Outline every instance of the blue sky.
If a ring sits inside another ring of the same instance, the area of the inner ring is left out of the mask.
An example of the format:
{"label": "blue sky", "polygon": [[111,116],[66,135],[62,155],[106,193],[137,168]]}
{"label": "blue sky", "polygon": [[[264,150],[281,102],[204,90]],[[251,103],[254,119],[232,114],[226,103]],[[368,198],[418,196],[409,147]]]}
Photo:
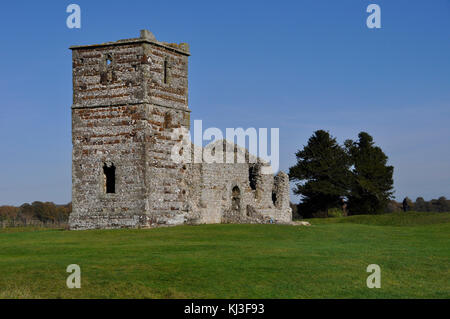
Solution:
{"label": "blue sky", "polygon": [[[192,112],[191,119],[202,119],[204,127],[269,127],[280,127],[280,168],[285,171],[295,163],[295,153],[318,128],[328,130],[341,142],[349,138],[355,139],[360,131],[368,131],[389,157],[389,163],[395,167],[394,179],[397,198],[422,196],[427,199],[450,195],[450,0],[382,0],[236,1],[10,1],[2,3],[0,14],[1,51],[0,56],[0,205],[17,204],[38,200],[65,203],[71,201],[71,133],[70,110],[72,94],[70,45],[98,43],[139,36],[139,29],[150,29],[161,42],[189,42],[191,49],[189,72],[189,102]],[[80,5],[82,12],[82,26],[80,30],[66,28],[66,8],[71,2]],[[381,6],[381,29],[368,29],[365,22],[368,15],[366,8],[371,2]]]}

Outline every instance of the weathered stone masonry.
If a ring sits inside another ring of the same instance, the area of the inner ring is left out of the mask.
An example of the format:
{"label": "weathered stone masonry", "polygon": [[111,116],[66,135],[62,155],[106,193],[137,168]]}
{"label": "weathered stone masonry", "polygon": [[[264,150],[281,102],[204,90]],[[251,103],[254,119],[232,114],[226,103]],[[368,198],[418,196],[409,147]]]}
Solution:
{"label": "weathered stone masonry", "polygon": [[[122,40],[102,44],[71,47],[73,54],[73,85],[72,130],[73,155],[72,172],[73,181],[72,192],[73,211],[69,221],[71,229],[135,227],[148,227],[168,225],[231,222],[262,223],[291,221],[287,175],[281,172],[276,176],[261,173],[261,166],[268,165],[258,159],[254,163],[208,164],[185,164],[172,161],[171,151],[184,137],[173,132],[188,131],[190,124],[190,111],[188,107],[188,66],[189,46],[185,44],[170,44],[157,41],[149,31],[143,30],[140,38]],[[236,146],[223,143],[224,149],[231,147],[236,152]]]}

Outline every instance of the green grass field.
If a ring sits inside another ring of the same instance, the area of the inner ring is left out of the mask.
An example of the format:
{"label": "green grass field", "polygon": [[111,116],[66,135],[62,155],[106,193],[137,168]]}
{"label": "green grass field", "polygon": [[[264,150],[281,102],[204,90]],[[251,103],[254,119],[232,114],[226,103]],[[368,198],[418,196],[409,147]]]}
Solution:
{"label": "green grass field", "polygon": [[[27,229],[0,229],[0,298],[450,298],[450,213],[408,213],[373,216],[357,216],[342,218],[310,220],[313,226],[257,225],[208,225],[136,230],[109,230],[75,231]],[[67,289],[66,284],[66,266],[77,263],[81,268],[81,289]],[[368,289],[366,283],[368,264],[378,264],[381,268],[381,289]]]}

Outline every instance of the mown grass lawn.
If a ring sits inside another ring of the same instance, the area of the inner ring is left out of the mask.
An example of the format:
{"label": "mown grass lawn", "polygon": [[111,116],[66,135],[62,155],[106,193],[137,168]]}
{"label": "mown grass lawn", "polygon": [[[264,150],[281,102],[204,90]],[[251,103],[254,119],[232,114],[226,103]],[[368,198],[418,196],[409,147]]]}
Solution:
{"label": "mown grass lawn", "polygon": [[[377,216],[357,216],[345,218],[311,220],[313,226],[257,225],[219,225],[181,226],[169,228],[78,231],[24,229],[0,229],[0,298],[450,298],[450,213],[408,213]],[[67,289],[66,284],[66,266],[77,263],[81,268],[81,289]],[[377,263],[381,268],[381,289],[367,289],[366,284],[366,266]]]}

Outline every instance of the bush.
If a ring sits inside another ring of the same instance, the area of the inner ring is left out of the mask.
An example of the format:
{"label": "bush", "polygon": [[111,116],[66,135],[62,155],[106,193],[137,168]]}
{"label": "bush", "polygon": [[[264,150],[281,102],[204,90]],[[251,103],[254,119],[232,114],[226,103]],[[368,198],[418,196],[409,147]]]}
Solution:
{"label": "bush", "polygon": [[345,215],[342,209],[340,208],[335,208],[337,207],[333,208],[332,208],[328,210],[328,217],[341,217],[345,216]]}

